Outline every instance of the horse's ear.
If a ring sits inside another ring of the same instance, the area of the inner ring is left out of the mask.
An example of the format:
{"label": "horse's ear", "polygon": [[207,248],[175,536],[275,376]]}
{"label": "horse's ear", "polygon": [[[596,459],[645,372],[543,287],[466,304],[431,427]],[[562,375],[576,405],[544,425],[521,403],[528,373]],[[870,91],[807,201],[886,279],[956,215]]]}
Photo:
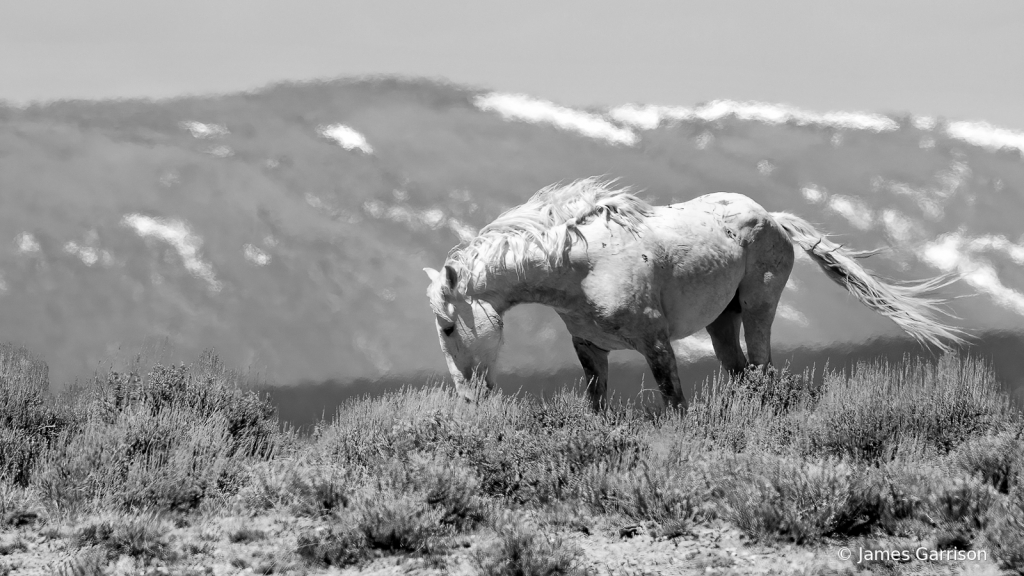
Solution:
{"label": "horse's ear", "polygon": [[445,265],[444,268],[446,286],[450,291],[455,291],[458,284],[458,273],[453,267],[449,265]]}
{"label": "horse's ear", "polygon": [[423,270],[429,277],[431,283],[433,283],[439,275],[438,271],[432,268],[424,267]]}

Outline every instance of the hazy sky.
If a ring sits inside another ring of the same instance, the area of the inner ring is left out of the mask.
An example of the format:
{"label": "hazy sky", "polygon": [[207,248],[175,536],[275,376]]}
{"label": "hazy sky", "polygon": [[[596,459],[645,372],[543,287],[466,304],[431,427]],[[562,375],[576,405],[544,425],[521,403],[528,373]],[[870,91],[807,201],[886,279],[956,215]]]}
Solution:
{"label": "hazy sky", "polygon": [[803,1],[733,2],[553,0],[512,2],[419,0],[379,1],[92,0],[88,1],[0,0],[0,98],[20,103],[38,99],[164,96],[249,89],[277,81],[382,73],[438,77],[483,87],[527,93],[566,104],[614,104],[633,102],[690,105],[715,98],[752,99],[791,104],[819,111],[837,109],[932,114],[967,120],[983,120],[1024,131],[1024,1],[899,0],[844,2]]}

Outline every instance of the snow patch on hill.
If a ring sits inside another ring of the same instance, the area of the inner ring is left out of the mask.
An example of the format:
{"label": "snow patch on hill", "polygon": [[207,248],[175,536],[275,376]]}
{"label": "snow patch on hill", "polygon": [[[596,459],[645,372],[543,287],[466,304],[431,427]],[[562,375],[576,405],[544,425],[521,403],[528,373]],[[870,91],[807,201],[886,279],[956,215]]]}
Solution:
{"label": "snow patch on hill", "polygon": [[644,130],[652,130],[664,123],[672,121],[700,121],[711,122],[731,117],[741,120],[773,124],[793,123],[802,126],[814,126],[838,129],[866,130],[877,132],[898,130],[900,124],[885,115],[856,112],[837,112],[817,113],[790,106],[760,102],[742,102],[730,100],[715,100],[695,108],[684,107],[628,104],[609,110],[609,116],[623,124]]}
{"label": "snow patch on hill", "polygon": [[114,264],[114,260],[112,256],[108,251],[98,249],[92,246],[80,244],[74,241],[70,241],[65,244],[64,249],[65,253],[76,257],[83,262],[86,266],[90,267],[99,262],[108,267]]}
{"label": "snow patch on hill", "polygon": [[427,229],[436,230],[447,227],[459,237],[462,242],[474,238],[477,232],[476,228],[460,220],[454,216],[446,214],[444,210],[438,208],[418,209],[404,203],[388,204],[378,200],[371,200],[363,203],[363,211],[372,218],[378,220],[384,220],[403,225],[415,231],[421,231]]}
{"label": "snow patch on hill", "polygon": [[906,183],[877,177],[872,180],[871,186],[873,191],[886,190],[894,194],[908,196],[914,199],[926,218],[935,222],[941,221],[945,215],[945,211],[943,207],[947,200],[962,190],[972,174],[970,167],[964,162],[954,160],[949,167],[936,175],[937,185],[928,187],[916,188]]}
{"label": "snow patch on hill", "polygon": [[673,350],[678,358],[686,361],[690,361],[714,355],[714,348],[709,336],[706,333],[698,335],[695,334],[677,341],[673,345]]}
{"label": "snow patch on hill", "polygon": [[[697,107],[627,104],[611,108],[607,115],[620,124],[641,130],[653,130],[664,124],[676,121],[700,121],[711,122],[731,117],[745,121],[751,121],[774,125],[790,123],[800,126],[812,126],[842,130],[859,130],[877,132],[897,131],[900,127],[899,122],[885,115],[860,112],[837,111],[818,113],[787,105],[750,101],[715,100]],[[964,121],[954,121],[947,123],[942,131],[946,137],[991,150],[1011,149],[1020,152],[1024,157],[1024,133],[995,126],[986,122]],[[910,120],[913,126],[919,130],[929,132],[935,131],[939,126],[937,119],[929,116],[912,116]],[[921,141],[922,147],[934,147],[934,140],[929,137]],[[839,145],[842,140],[840,136],[832,141],[833,145]]]}
{"label": "snow patch on hill", "polygon": [[477,233],[476,228],[466,223],[460,221],[454,218],[450,218],[448,221],[448,226],[459,238],[461,242],[467,242],[475,237]]}
{"label": "snow patch on hill", "polygon": [[612,144],[631,146],[636,144],[639,139],[632,130],[617,126],[601,116],[557,105],[551,102],[520,94],[491,93],[476,97],[474,104],[481,110],[498,112],[505,120],[515,120],[533,123],[545,123],[592,138],[603,140]]}
{"label": "snow patch on hill", "polygon": [[17,236],[15,240],[19,252],[25,254],[40,252],[41,247],[35,237],[31,233],[23,232]]}
{"label": "snow patch on hill", "polygon": [[323,137],[334,141],[347,150],[358,150],[366,154],[372,154],[373,150],[364,135],[358,132],[352,128],[343,124],[333,124],[331,125],[322,125],[317,128],[318,133]]}
{"label": "snow patch on hill", "polygon": [[144,238],[155,238],[171,245],[178,253],[182,259],[186,269],[194,276],[205,281],[213,292],[219,292],[222,286],[215,276],[212,266],[201,260],[200,255],[202,240],[199,236],[193,233],[184,221],[175,219],[159,219],[134,213],[123,216],[122,224],[135,230],[138,235]]}
{"label": "snow patch on hill", "polygon": [[777,315],[782,318],[802,326],[808,326],[809,322],[805,315],[794,307],[787,304],[780,304],[777,308]]}
{"label": "snow patch on hill", "polygon": [[195,121],[184,121],[179,123],[181,128],[189,131],[193,137],[202,139],[224,136],[230,133],[225,126],[216,124],[208,124]]}
{"label": "snow patch on hill", "polygon": [[967,250],[973,253],[987,251],[994,251],[1002,253],[1014,261],[1017,265],[1024,265],[1024,242],[1017,244],[1013,243],[1004,236],[1000,235],[986,235],[973,238],[966,244]]}
{"label": "snow patch on hill", "polygon": [[652,130],[657,128],[664,122],[692,120],[696,118],[694,111],[688,108],[667,106],[649,105],[626,104],[611,109],[608,114],[613,119],[622,124],[634,127],[643,130]]}
{"label": "snow patch on hill", "polygon": [[221,145],[219,146],[212,147],[206,151],[206,153],[219,158],[226,158],[234,155],[234,151],[228,146]]}
{"label": "snow patch on hill", "polygon": [[934,198],[930,198],[927,190],[917,189],[907,184],[894,181],[892,181],[887,184],[887,189],[892,193],[909,196],[915,199],[917,204],[926,218],[934,222],[938,222],[942,220],[944,216],[944,209],[941,203]]}
{"label": "snow patch on hill", "polygon": [[926,116],[915,116],[912,117],[912,124],[918,129],[924,131],[932,131],[937,125],[937,121],[934,117]]}
{"label": "snow patch on hill", "polygon": [[71,241],[65,244],[64,249],[65,253],[76,256],[87,266],[93,266],[99,259],[99,255],[96,249],[86,246],[82,246],[73,241]]}
{"label": "snow patch on hill", "polygon": [[811,186],[806,186],[801,189],[801,192],[803,196],[808,202],[816,204],[821,202],[825,199],[827,192],[813,185]]}
{"label": "snow patch on hill", "polygon": [[871,229],[874,224],[874,216],[872,210],[863,202],[856,198],[840,195],[833,195],[830,199],[828,205],[830,210],[840,215],[857,228],[865,231]]}
{"label": "snow patch on hill", "polygon": [[937,195],[943,198],[947,198],[957,193],[965,183],[967,183],[972,173],[970,167],[964,162],[958,160],[954,160],[947,169],[938,174],[937,178],[941,186],[933,189]]}
{"label": "snow patch on hill", "polygon": [[1018,132],[994,126],[986,122],[957,121],[949,123],[946,129],[946,134],[950,137],[990,150],[1015,149],[1024,157],[1024,132]]}
{"label": "snow patch on hill", "polygon": [[924,233],[923,229],[920,224],[914,221],[898,210],[891,209],[887,209],[882,212],[881,219],[889,236],[897,242],[902,243],[909,242],[916,238],[920,238]]}
{"label": "snow patch on hill", "polygon": [[375,219],[381,219],[396,223],[403,224],[414,230],[420,230],[427,228],[437,230],[445,225],[447,217],[441,209],[430,209],[420,210],[405,204],[388,205],[378,200],[371,200],[363,203],[363,209],[366,214]]}
{"label": "snow patch on hill", "polygon": [[330,205],[322,199],[311,193],[308,192],[304,194],[304,198],[307,204],[322,214],[332,219],[351,224],[356,224],[362,221],[362,217],[358,213],[341,208],[337,208]]}
{"label": "snow patch on hill", "polygon": [[243,254],[245,259],[256,266],[265,266],[269,264],[271,260],[271,256],[253,244],[245,244],[243,247]]}
{"label": "snow patch on hill", "polygon": [[921,259],[944,272],[958,272],[964,275],[964,280],[976,289],[991,296],[997,304],[1024,315],[1024,294],[1004,285],[999,278],[995,266],[987,260],[973,256],[979,252],[987,250],[998,250],[1007,252],[1015,261],[1024,262],[1024,246],[1013,245],[1002,236],[984,236],[976,238],[967,238],[960,232],[944,235],[935,241],[925,245],[920,252]]}

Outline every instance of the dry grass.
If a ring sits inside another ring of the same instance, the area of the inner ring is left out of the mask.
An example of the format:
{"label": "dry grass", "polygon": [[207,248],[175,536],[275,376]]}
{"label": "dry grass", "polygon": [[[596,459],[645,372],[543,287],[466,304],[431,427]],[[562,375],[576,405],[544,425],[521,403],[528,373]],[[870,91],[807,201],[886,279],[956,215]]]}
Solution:
{"label": "dry grass", "polygon": [[[280,429],[269,407],[252,392],[243,391],[208,357],[194,364],[110,375],[79,391],[75,403],[48,397],[38,368],[27,370],[26,355],[8,349],[0,416],[5,434],[29,437],[20,450],[4,445],[0,503],[7,523],[35,524],[82,550],[65,569],[90,574],[124,558],[182,566],[189,557],[209,557],[219,545],[254,548],[233,561],[274,571],[286,566],[355,566],[385,555],[441,566],[468,534],[497,534],[497,543],[474,552],[477,569],[492,574],[574,574],[578,552],[555,533],[587,533],[600,522],[640,525],[663,538],[683,535],[705,523],[725,520],[756,540],[811,544],[873,538],[901,538],[964,547],[987,546],[1008,569],[1020,566],[1023,531],[1021,422],[982,363],[954,358],[892,365],[860,365],[849,379],[830,373],[819,390],[808,385],[808,375],[750,373],[735,383],[713,382],[685,416],[650,413],[626,404],[595,415],[580,392],[566,389],[544,402],[495,394],[472,406],[436,385],[350,401],[306,438]],[[242,516],[291,519],[297,539],[270,559],[257,549],[280,546],[278,533],[263,526],[235,526],[211,542],[168,536],[170,530],[201,531],[202,519],[226,510]]]}
{"label": "dry grass", "polygon": [[572,576],[583,573],[577,562],[580,552],[578,548],[558,537],[549,537],[542,533],[534,526],[512,514],[508,514],[495,521],[495,530],[498,537],[496,542],[489,548],[480,551],[472,558],[480,574],[487,576]]}

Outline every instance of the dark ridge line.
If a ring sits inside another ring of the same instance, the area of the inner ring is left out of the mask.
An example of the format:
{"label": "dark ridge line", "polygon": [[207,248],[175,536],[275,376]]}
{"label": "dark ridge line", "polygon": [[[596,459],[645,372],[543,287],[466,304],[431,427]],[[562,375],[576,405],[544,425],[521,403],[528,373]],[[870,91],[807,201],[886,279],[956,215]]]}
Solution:
{"label": "dark ridge line", "polygon": [[[282,422],[307,431],[323,417],[330,421],[344,403],[359,397],[375,397],[409,388],[418,388],[432,383],[447,382],[448,378],[442,375],[423,373],[393,375],[378,379],[361,378],[349,380],[337,379],[280,386],[264,386],[259,388],[277,408]],[[796,374],[813,367],[815,383],[821,383],[826,362],[831,370],[841,369],[848,375],[853,365],[860,361],[884,360],[899,361],[906,355],[928,359],[936,357],[912,340],[894,337],[873,339],[858,345],[791,349],[776,355],[775,365],[788,366]],[[1024,408],[1024,332],[994,331],[979,336],[974,345],[963,349],[966,354],[984,361],[993,369],[996,377],[1015,405]],[[498,377],[498,386],[505,394],[520,394],[544,397],[566,386],[578,384],[582,377],[582,369],[576,366],[568,366],[553,372],[522,374],[507,372]],[[649,401],[655,392],[651,371],[640,361],[612,362],[609,389],[614,398],[637,400],[641,395],[641,380],[645,391],[641,396]],[[706,380],[714,376],[720,369],[718,360],[710,357],[681,364],[681,378],[684,383],[684,392],[691,398]]]}

